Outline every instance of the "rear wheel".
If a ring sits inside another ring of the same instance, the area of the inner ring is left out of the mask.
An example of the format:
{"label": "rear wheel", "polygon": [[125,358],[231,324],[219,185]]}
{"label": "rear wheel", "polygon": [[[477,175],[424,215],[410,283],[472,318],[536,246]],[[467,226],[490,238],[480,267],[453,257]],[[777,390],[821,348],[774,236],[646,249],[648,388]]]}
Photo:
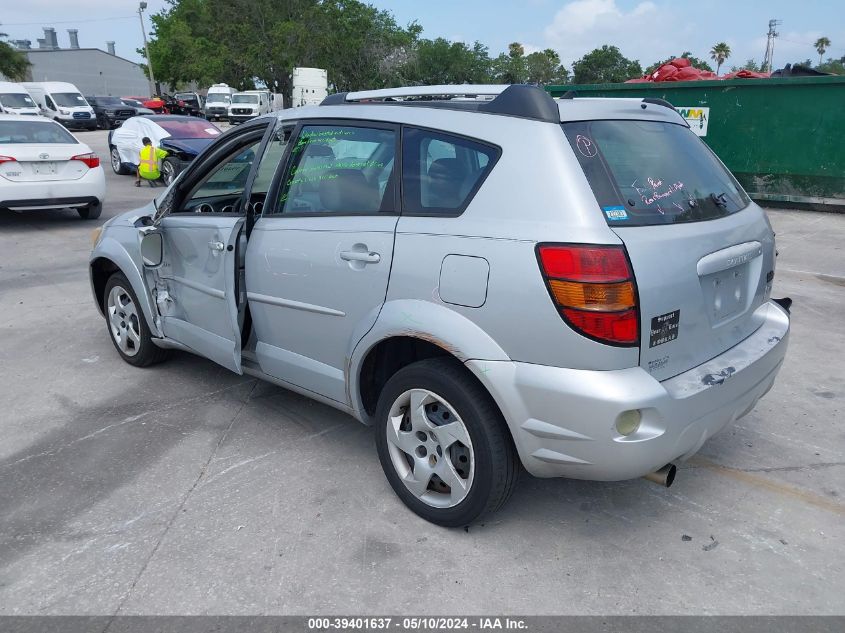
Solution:
{"label": "rear wheel", "polygon": [[104,304],[107,326],[111,340],[119,354],[127,363],[139,367],[145,367],[165,360],[169,355],[169,350],[157,347],[152,341],[149,328],[137,298],[128,281],[122,273],[114,273],[107,281],[104,292]]}
{"label": "rear wheel", "polygon": [[112,168],[115,174],[121,175],[125,175],[129,174],[129,170],[124,166],[121,160],[120,155],[116,147],[112,146],[110,152],[110,160]]}
{"label": "rear wheel", "polygon": [[419,516],[433,523],[448,527],[464,526],[501,507],[508,499],[515,485],[519,466],[517,455],[504,419],[488,393],[456,360],[437,358],[418,362],[401,369],[385,385],[378,402],[375,428],[377,449],[382,467],[392,488],[404,503]]}
{"label": "rear wheel", "polygon": [[96,203],[92,203],[85,207],[79,208],[78,207],[77,211],[81,219],[89,220],[90,219],[96,219],[100,217],[102,210],[102,204],[98,202]]}

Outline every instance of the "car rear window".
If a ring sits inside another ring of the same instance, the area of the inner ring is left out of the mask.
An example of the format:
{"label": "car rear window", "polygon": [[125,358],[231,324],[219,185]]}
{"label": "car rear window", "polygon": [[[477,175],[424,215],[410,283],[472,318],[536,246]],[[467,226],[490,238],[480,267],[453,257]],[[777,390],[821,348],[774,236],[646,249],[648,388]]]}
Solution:
{"label": "car rear window", "polygon": [[563,128],[609,225],[638,226],[702,221],[726,216],[744,209],[750,202],[748,196],[707,146],[686,126],[664,122],[620,120],[597,120],[564,123]]}
{"label": "car rear window", "polygon": [[77,140],[61,126],[52,122],[37,122],[25,121],[0,121],[0,145],[9,144],[78,144]]}

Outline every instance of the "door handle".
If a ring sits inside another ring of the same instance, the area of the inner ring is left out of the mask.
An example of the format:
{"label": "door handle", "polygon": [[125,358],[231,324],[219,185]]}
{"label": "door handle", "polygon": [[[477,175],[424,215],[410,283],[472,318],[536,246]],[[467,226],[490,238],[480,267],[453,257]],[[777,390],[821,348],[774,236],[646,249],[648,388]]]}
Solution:
{"label": "door handle", "polygon": [[212,251],[222,251],[226,248],[225,247],[224,243],[219,241],[211,241],[207,243],[209,247]]}
{"label": "door handle", "polygon": [[380,254],[374,252],[346,251],[342,251],[340,254],[341,259],[348,261],[357,261],[365,263],[376,263],[380,262]]}

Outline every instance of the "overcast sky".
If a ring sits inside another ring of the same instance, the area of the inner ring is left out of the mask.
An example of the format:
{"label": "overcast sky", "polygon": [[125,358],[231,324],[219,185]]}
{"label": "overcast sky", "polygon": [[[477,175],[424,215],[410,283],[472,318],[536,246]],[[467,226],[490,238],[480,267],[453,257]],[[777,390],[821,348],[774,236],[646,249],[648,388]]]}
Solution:
{"label": "overcast sky", "polygon": [[[560,0],[372,0],[372,4],[391,11],[402,26],[416,20],[423,26],[425,38],[445,37],[470,43],[476,40],[488,45],[493,56],[506,49],[509,42],[520,41],[528,52],[548,47],[556,49],[567,66],[587,52],[605,43],[618,46],[626,57],[640,60],[644,65],[688,50],[698,57],[707,58],[711,46],[724,39],[734,51],[726,66],[743,64],[749,57],[761,62],[765,49],[768,20],[772,18],[783,20],[775,49],[775,68],[791,62],[818,58],[812,43],[823,34],[833,42],[826,56],[845,56],[845,17],[842,0],[675,0],[576,0],[568,2]],[[79,29],[80,46],[104,48],[106,40],[115,40],[117,54],[138,61],[136,49],[142,46],[137,0],[1,0],[0,29],[14,39],[35,39],[43,36],[42,26],[56,27],[60,47],[68,46],[67,28]],[[157,12],[165,6],[164,0],[148,0],[148,11]]]}

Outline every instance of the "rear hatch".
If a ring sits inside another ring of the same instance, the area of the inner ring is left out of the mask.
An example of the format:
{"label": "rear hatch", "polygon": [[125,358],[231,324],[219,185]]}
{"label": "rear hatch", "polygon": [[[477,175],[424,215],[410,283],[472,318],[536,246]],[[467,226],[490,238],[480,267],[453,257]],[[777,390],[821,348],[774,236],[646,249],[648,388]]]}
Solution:
{"label": "rear hatch", "polygon": [[762,324],[763,315],[756,310],[768,299],[774,268],[774,237],[764,213],[752,203],[736,181],[704,143],[681,122],[624,120],[598,120],[563,123],[563,128],[595,194],[601,215],[624,243],[636,278],[640,316],[640,365],[660,381],[700,365],[739,343]]}

